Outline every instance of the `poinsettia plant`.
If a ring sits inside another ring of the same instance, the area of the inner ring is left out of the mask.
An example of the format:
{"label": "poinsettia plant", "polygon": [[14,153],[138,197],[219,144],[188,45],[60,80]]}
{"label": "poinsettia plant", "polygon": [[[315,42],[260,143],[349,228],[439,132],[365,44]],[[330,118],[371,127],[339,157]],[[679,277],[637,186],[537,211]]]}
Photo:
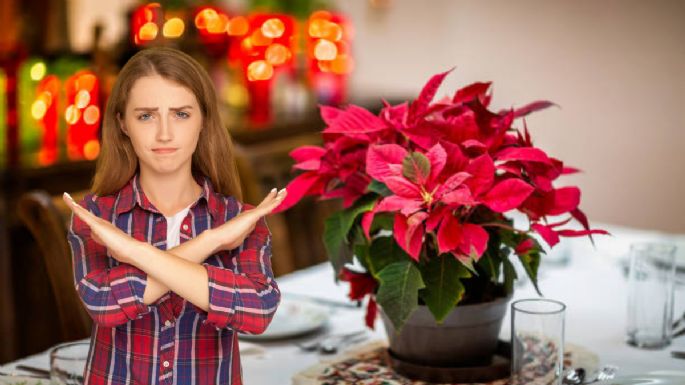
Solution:
{"label": "poinsettia plant", "polygon": [[[528,114],[555,105],[548,101],[537,101],[521,107],[494,112],[488,109],[491,100],[490,83],[476,82],[456,91],[453,96],[432,101],[447,72],[432,76],[414,102],[391,105],[385,102],[378,116],[354,104],[342,109],[324,106],[319,109],[327,126],[322,133],[324,146],[302,146],[289,153],[295,161],[294,169],[302,171],[287,185],[288,197],[276,211],[284,211],[308,194],[324,199],[342,198],[343,209],[326,220],[324,241],[337,278],[351,282],[350,298],[360,300],[369,296],[366,323],[372,328],[378,302],[398,331],[418,304],[426,304],[439,324],[457,304],[484,302],[511,293],[517,274],[511,259],[518,258],[537,290],[537,272],[543,250],[538,238],[552,247],[562,238],[607,233],[590,227],[587,218],[579,208],[580,190],[576,186],[556,187],[552,184],[559,176],[577,172],[533,145],[524,118],[522,127],[514,127],[514,122]],[[527,228],[516,228],[508,213],[516,209],[528,218]],[[572,220],[580,222],[582,230],[563,228]]]}

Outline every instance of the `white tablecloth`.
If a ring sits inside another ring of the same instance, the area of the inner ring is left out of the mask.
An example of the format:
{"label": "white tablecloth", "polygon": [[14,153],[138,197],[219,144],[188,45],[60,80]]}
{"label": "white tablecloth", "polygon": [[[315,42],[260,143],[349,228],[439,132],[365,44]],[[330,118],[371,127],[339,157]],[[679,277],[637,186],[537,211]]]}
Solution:
{"label": "white tablecloth", "polygon": [[[550,260],[567,252],[571,262],[563,266],[556,266],[543,260],[540,272],[539,286],[546,297],[562,301],[567,305],[566,316],[566,340],[595,352],[599,356],[600,364],[613,364],[619,366],[619,375],[634,374],[657,370],[685,370],[685,360],[670,358],[671,350],[685,350],[685,337],[675,340],[671,346],[661,350],[643,350],[629,346],[624,342],[626,313],[626,282],[622,261],[626,257],[630,243],[637,241],[652,240],[676,242],[679,247],[679,261],[685,261],[685,236],[677,236],[610,226],[599,226],[611,231],[613,236],[595,236],[596,245],[594,249],[586,238],[569,240],[551,255]],[[320,361],[321,355],[304,352],[294,345],[294,341],[259,343],[266,351],[262,354],[244,354],[242,358],[245,383],[250,385],[285,384],[296,373]],[[347,284],[335,285],[331,265],[325,263],[281,277],[278,282],[285,298],[302,299],[296,294],[346,301]],[[364,309],[331,307],[332,313],[327,331],[335,333],[364,329]],[[47,354],[41,354],[1,366],[0,371],[12,371],[18,363],[28,363],[36,366],[47,367]],[[524,280],[516,286],[514,299],[537,297],[530,283]],[[681,284],[676,287],[675,314],[681,315],[685,310],[685,287]],[[382,322],[378,319],[375,331],[370,331],[371,338],[385,339]],[[509,339],[509,315],[506,316],[501,333],[502,339]],[[305,341],[312,336],[296,339],[300,342]]]}

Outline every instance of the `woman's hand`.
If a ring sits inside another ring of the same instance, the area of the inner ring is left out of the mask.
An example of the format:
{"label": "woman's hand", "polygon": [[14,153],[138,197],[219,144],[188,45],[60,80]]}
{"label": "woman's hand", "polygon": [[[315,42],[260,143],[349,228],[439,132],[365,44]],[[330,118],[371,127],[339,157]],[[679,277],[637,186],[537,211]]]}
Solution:
{"label": "woman's hand", "polygon": [[75,202],[69,194],[64,192],[63,199],[72,212],[88,225],[91,231],[91,236],[95,242],[104,246],[108,249],[112,257],[122,263],[133,264],[131,256],[134,249],[140,242],[131,237],[109,222],[96,216]]}
{"label": "woman's hand", "polygon": [[275,187],[257,207],[250,210],[244,211],[222,225],[215,228],[212,231],[218,245],[214,252],[225,250],[231,250],[241,245],[247,237],[254,229],[258,221],[264,216],[270,213],[283,202],[287,194],[287,190],[283,189],[277,192]]}

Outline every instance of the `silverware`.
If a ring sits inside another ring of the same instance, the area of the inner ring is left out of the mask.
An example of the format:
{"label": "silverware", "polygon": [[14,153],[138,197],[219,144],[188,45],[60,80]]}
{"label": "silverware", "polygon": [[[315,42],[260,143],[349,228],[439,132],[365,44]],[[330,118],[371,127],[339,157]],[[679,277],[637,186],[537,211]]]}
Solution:
{"label": "silverware", "polygon": [[674,321],[673,325],[672,323],[672,328],[673,330],[677,329],[680,325],[681,323],[685,323],[685,313],[683,313],[683,315],[681,317]]}
{"label": "silverware", "polygon": [[594,382],[606,380],[613,379],[618,371],[618,367],[614,365],[606,365],[600,369]]}
{"label": "silverware", "polygon": [[346,338],[351,338],[360,335],[366,332],[364,330],[360,330],[352,332],[337,334],[333,334],[326,336],[320,338],[306,343],[295,343],[301,350],[308,352],[312,352],[317,350],[325,343],[332,343],[338,340],[342,340]]}
{"label": "silverware", "polygon": [[349,308],[353,308],[355,309],[361,307],[361,301],[350,302],[346,302],[329,299],[309,295],[305,294],[293,293],[283,293],[283,297],[289,298],[289,297],[305,299],[306,300],[328,306],[336,307]]}
{"label": "silverware", "polygon": [[[48,379],[51,377],[51,372],[48,370],[31,366],[25,365],[17,365],[16,368],[18,370],[25,371],[33,374],[31,377],[34,377]],[[69,378],[76,380],[79,383],[83,383],[84,379],[82,375],[75,374],[71,373],[58,369],[54,369],[57,373]]]}
{"label": "silverware", "polygon": [[0,376],[17,377],[33,378],[37,379],[41,379],[45,380],[50,378],[49,376],[30,374],[23,374],[15,372],[8,372],[0,371]]}
{"label": "silverware", "polygon": [[563,384],[572,385],[582,384],[586,376],[586,372],[584,368],[574,368],[576,369],[571,369],[567,371],[565,376],[561,379]]}
{"label": "silverware", "polygon": [[600,368],[592,378],[586,380],[586,373],[585,369],[581,368],[572,369],[566,372],[566,375],[562,379],[562,383],[566,385],[580,385],[589,384],[605,380],[613,379],[618,371],[618,367],[613,365],[605,365]]}
{"label": "silverware", "polygon": [[676,338],[685,335],[685,327],[679,331],[675,332],[672,336],[672,338]]}
{"label": "silverware", "polygon": [[341,339],[336,343],[330,341],[324,341],[319,348],[319,352],[322,354],[333,354],[337,353],[340,347],[365,340],[368,337],[364,334],[356,336],[346,339]]}

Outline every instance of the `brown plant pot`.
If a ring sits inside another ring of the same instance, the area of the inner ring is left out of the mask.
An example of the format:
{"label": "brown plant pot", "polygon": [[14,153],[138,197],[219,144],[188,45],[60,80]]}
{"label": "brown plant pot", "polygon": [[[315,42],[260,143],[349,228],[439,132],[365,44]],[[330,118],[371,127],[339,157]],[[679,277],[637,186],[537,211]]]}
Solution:
{"label": "brown plant pot", "polygon": [[381,308],[381,314],[388,336],[391,354],[404,361],[420,365],[445,368],[485,366],[490,365],[497,350],[499,333],[511,296],[484,303],[458,306],[446,317],[442,324],[437,324],[427,306],[421,305],[412,313],[398,334],[394,327]]}

